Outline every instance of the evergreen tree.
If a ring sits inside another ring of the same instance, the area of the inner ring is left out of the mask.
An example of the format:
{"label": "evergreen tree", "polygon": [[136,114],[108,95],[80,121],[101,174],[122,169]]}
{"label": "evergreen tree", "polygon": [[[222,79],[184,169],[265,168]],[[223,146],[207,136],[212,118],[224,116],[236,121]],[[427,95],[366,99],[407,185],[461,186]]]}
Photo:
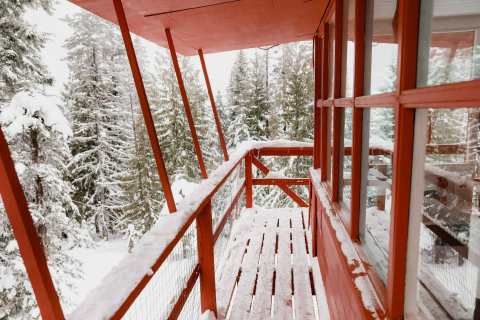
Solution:
{"label": "evergreen tree", "polygon": [[[0,115],[0,123],[6,136],[29,207],[37,232],[42,242],[55,285],[62,298],[66,288],[72,286],[72,279],[79,276],[79,262],[68,255],[67,250],[84,243],[87,239],[76,220],[78,211],[71,197],[72,187],[66,178],[68,171],[66,166],[70,157],[70,153],[67,141],[72,133],[67,121],[53,99],[44,96],[21,92],[15,95],[10,105],[4,109]],[[20,255],[17,243],[14,239],[7,217],[2,213],[0,217],[0,272],[2,276],[2,284],[0,288],[0,318],[39,319],[39,314],[32,289],[27,278]]]}
{"label": "evergreen tree", "polygon": [[52,80],[41,60],[40,52],[44,45],[46,37],[34,29],[23,17],[27,8],[42,8],[48,12],[51,10],[52,0],[18,0],[14,1],[0,1],[0,102],[6,102],[10,100],[16,92],[32,89],[41,85],[50,85]]}
{"label": "evergreen tree", "polygon": [[127,167],[129,157],[126,151],[130,131],[127,124],[129,113],[127,107],[129,88],[122,79],[127,78],[125,54],[118,33],[114,31],[111,25],[87,13],[80,13],[67,20],[75,33],[66,41],[67,55],[71,74],[64,93],[64,100],[68,107],[73,125],[73,138],[71,144],[73,158],[69,166],[72,174],[72,180],[75,187],[75,199],[78,203],[82,220],[88,221],[93,226],[97,235],[106,238],[112,232],[124,205],[124,195],[120,180]]}
{"label": "evergreen tree", "polygon": [[236,60],[232,68],[229,85],[227,91],[228,106],[225,110],[228,121],[227,127],[228,147],[235,147],[241,142],[249,139],[250,138],[247,120],[248,105],[250,100],[250,80],[250,70],[245,52],[240,49]]}
{"label": "evergreen tree", "polygon": [[270,137],[269,122],[268,115],[269,117],[269,107],[268,98],[266,95],[266,77],[264,64],[258,52],[256,52],[251,62],[251,74],[250,78],[251,86],[249,89],[251,93],[247,103],[246,114],[246,122],[249,131],[249,135],[256,140],[266,140]]}

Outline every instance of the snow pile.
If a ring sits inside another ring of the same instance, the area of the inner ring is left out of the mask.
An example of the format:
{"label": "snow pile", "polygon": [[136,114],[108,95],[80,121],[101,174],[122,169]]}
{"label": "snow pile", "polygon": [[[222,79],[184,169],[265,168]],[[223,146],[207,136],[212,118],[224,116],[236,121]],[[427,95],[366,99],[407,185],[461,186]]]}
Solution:
{"label": "snow pile", "polygon": [[277,140],[269,142],[248,141],[241,144],[237,150],[231,154],[230,160],[225,162],[198,185],[194,191],[180,203],[175,214],[160,216],[156,224],[137,244],[132,253],[125,258],[106,275],[98,286],[90,292],[81,305],[70,315],[69,319],[82,320],[108,319],[113,315],[144,277],[151,277],[151,268],[169,245],[175,243],[175,239],[184,226],[192,222],[194,213],[204,205],[207,198],[216,192],[220,184],[239,164],[247,152],[253,149],[260,149],[266,147],[310,147],[312,143],[297,142],[285,140]]}
{"label": "snow pile", "polygon": [[[180,203],[188,196],[193,193],[198,186],[198,184],[193,182],[191,182],[183,178],[178,178],[180,179],[175,180],[171,187],[174,199],[177,204]],[[165,204],[162,209],[160,215],[168,215],[169,213],[168,206]]]}
{"label": "snow pile", "polygon": [[67,120],[58,106],[59,104],[57,97],[25,92],[20,92],[14,96],[10,104],[3,109],[0,115],[0,123],[5,124],[5,134],[11,137],[21,133],[27,128],[34,128],[46,126],[64,135],[64,137],[72,136],[72,131]]}
{"label": "snow pile", "polygon": [[214,312],[209,310],[206,311],[201,315],[200,320],[216,320],[216,317]]}

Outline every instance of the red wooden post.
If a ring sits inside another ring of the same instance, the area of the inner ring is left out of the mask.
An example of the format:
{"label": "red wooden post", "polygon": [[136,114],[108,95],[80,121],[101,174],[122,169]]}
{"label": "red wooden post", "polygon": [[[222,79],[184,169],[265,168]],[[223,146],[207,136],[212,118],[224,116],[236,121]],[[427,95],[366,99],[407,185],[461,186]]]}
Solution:
{"label": "red wooden post", "polygon": [[206,179],[208,177],[200,145],[198,138],[190,105],[186,91],[181,72],[170,29],[166,29],[165,31],[171,57],[178,83],[184,106],[185,113],[189,126],[199,166],[202,177]]}
{"label": "red wooden post", "polygon": [[214,256],[214,243],[212,221],[211,201],[209,201],[202,210],[197,217],[196,223],[198,256],[200,271],[200,286],[201,308],[202,313],[208,310],[212,311],[216,314],[217,313],[215,279]]}
{"label": "red wooden post", "polygon": [[221,123],[218,112],[210,82],[202,49],[198,49],[198,52],[206,84],[209,97],[211,104],[212,111],[214,118],[219,139],[219,143],[222,149],[225,161],[229,160],[228,152],[225,141]]}
{"label": "red wooden post", "polygon": [[64,319],[64,317],[58,296],[52,281],[49,271],[45,255],[43,246],[38,236],[21,186],[17,176],[7,143],[0,127],[0,191],[5,209],[21,254],[24,264],[34,292],[41,315],[43,319]]}
{"label": "red wooden post", "polygon": [[135,51],[130,34],[129,29],[124,10],[121,0],[113,0],[115,10],[118,22],[122,35],[127,55],[132,72],[143,116],[157,167],[158,172],[170,214],[176,211],[176,207],[171,188],[167,172],[163,158],[150,109],[149,104],[140,70]]}
{"label": "red wooden post", "polygon": [[[387,312],[390,319],[403,319],[405,296],[406,263],[411,187],[411,176],[413,165],[413,155],[415,110],[409,109],[398,103],[396,107],[396,115],[392,189],[392,211],[389,247],[389,263],[387,293]],[[420,14],[420,0],[399,1],[399,21],[398,28],[399,50],[399,68],[398,95],[404,90],[416,88],[418,34]]]}
{"label": "red wooden post", "polygon": [[253,188],[252,167],[252,156],[250,152],[248,152],[245,157],[245,175],[246,193],[246,208],[252,208],[253,206]]}
{"label": "red wooden post", "polygon": [[[328,112],[329,112],[328,108],[322,105],[321,110],[321,166],[321,180],[326,182],[329,168],[328,163],[329,159],[328,136]],[[324,24],[323,42],[322,63],[323,67],[322,72],[322,101],[328,99],[328,65],[329,61],[328,56],[329,45],[328,41],[329,33],[329,24]]]}
{"label": "red wooden post", "polygon": [[[361,175],[362,165],[361,161],[362,157],[362,141],[363,119],[363,108],[358,108],[354,104],[352,118],[352,142],[351,157],[352,161],[351,186],[351,213],[350,234],[353,240],[359,240],[360,211],[361,203]],[[356,0],[355,3],[355,54],[354,67],[354,97],[362,96],[364,83],[364,52],[365,44],[364,40],[365,26],[365,0]]]}
{"label": "red wooden post", "polygon": [[315,83],[314,106],[314,143],[313,166],[315,169],[320,168],[321,164],[321,108],[317,105],[321,98],[321,80],[322,60],[321,62],[322,54],[322,40],[317,34],[314,38],[314,67]]}

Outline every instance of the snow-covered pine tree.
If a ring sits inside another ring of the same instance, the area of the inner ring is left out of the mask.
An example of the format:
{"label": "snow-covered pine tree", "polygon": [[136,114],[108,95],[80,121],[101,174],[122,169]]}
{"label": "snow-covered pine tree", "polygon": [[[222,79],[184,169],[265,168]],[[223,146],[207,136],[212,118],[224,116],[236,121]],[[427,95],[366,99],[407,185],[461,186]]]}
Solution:
{"label": "snow-covered pine tree", "polygon": [[244,51],[240,50],[238,54],[235,62],[232,68],[229,85],[227,89],[227,93],[228,107],[225,108],[228,123],[227,123],[226,127],[228,146],[233,149],[235,147],[241,142],[250,138],[246,117],[248,110],[248,104],[250,100],[251,88],[250,70],[247,57]]}
{"label": "snow-covered pine tree", "polygon": [[270,137],[269,122],[268,115],[269,117],[269,107],[268,98],[266,95],[266,84],[265,63],[263,57],[262,58],[257,50],[251,62],[250,84],[251,82],[250,95],[247,103],[246,116],[246,123],[251,137],[256,140],[266,140]]}
{"label": "snow-covered pine tree", "polygon": [[[5,107],[0,115],[0,123],[6,136],[29,207],[38,234],[42,240],[52,277],[65,305],[68,306],[70,302],[65,300],[64,292],[72,285],[72,279],[79,276],[79,262],[70,256],[67,251],[86,242],[88,237],[77,221],[78,211],[71,197],[72,187],[66,178],[68,174],[67,164],[71,155],[67,141],[72,134],[69,124],[53,98],[25,92],[21,92],[15,95],[9,106]],[[17,244],[13,237],[6,215],[2,213],[0,217],[0,271],[2,279],[0,283],[0,319],[40,319],[32,289],[26,275]]]}
{"label": "snow-covered pine tree", "polygon": [[[117,227],[122,233],[127,233],[129,241],[132,246],[136,240],[153,226],[161,210],[164,199],[156,166],[153,156],[148,136],[138,101],[138,97],[132,82],[130,89],[128,102],[130,111],[130,122],[129,129],[133,137],[128,141],[127,148],[127,153],[129,157],[128,164],[128,169],[124,172],[122,180],[122,186],[124,190],[126,199],[126,204],[122,211],[122,216]],[[134,43],[145,86],[148,94],[151,95],[156,90],[153,76],[148,70],[150,63],[149,58],[143,45],[137,37]]]}
{"label": "snow-covered pine tree", "polygon": [[33,88],[43,84],[48,85],[52,83],[52,78],[49,76],[45,66],[41,61],[40,52],[44,45],[46,37],[34,29],[23,17],[27,8],[42,8],[48,12],[51,10],[53,0],[21,0],[11,1],[7,0],[0,3],[0,102],[8,102],[16,92],[33,89]]}
{"label": "snow-covered pine tree", "polygon": [[130,88],[127,73],[125,55],[118,32],[108,23],[87,13],[79,13],[66,20],[75,32],[66,40],[67,56],[71,75],[64,91],[64,98],[73,126],[73,137],[71,143],[73,158],[69,166],[75,190],[75,200],[78,204],[82,220],[87,221],[99,237],[107,238],[110,233],[116,231],[115,226],[125,204],[123,189],[121,185],[122,176],[128,166],[129,156],[126,150],[131,131],[127,128],[130,120],[129,97]]}
{"label": "snow-covered pine tree", "polygon": [[[199,168],[188,123],[184,112],[184,108],[173,66],[169,57],[163,52],[155,57],[155,82],[158,88],[151,95],[152,110],[160,143],[168,171],[173,175],[172,181],[183,178],[192,181],[198,181],[200,177]],[[194,69],[192,64],[186,57],[179,57],[179,60],[197,131],[207,167],[215,167],[214,163],[218,163],[221,158],[217,144],[214,125],[210,110],[207,104],[207,99],[205,90],[201,84],[198,71]]]}

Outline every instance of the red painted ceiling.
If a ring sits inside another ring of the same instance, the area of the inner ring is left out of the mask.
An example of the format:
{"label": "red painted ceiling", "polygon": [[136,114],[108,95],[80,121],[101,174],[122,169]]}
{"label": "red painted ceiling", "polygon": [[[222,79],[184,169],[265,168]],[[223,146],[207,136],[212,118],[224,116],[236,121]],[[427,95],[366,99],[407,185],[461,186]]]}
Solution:
{"label": "red painted ceiling", "polygon": [[[166,47],[165,29],[170,27],[177,51],[184,55],[193,55],[197,53],[197,49],[202,48],[205,53],[209,53],[271,45],[295,41],[312,39],[325,9],[328,0],[123,0],[124,6],[130,29],[134,33],[144,38]],[[69,0],[94,14],[116,23],[116,19],[112,0]]]}

